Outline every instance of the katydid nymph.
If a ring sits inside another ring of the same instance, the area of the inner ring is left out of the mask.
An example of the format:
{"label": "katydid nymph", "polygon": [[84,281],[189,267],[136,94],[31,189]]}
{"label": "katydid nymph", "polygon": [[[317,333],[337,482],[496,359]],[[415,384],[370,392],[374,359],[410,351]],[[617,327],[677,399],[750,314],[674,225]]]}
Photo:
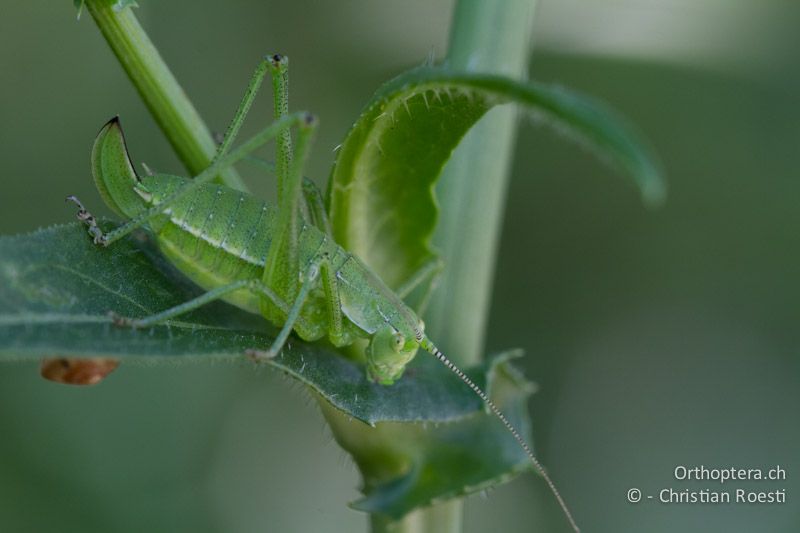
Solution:
{"label": "katydid nymph", "polygon": [[[281,329],[270,347],[255,347],[247,353],[258,361],[277,356],[293,330],[304,341],[326,338],[337,347],[351,346],[357,339],[367,339],[366,370],[370,379],[387,387],[399,379],[420,348],[430,353],[475,392],[515,438],[549,486],[574,530],[579,531],[560,493],[523,438],[485,392],[448,359],[426,335],[419,315],[402,301],[405,295],[436,274],[437,268],[425,267],[396,293],[365,265],[333,240],[319,191],[303,177],[302,172],[318,122],[310,113],[288,113],[288,59],[275,54],[261,61],[210,166],[192,179],[150,172],[140,177],[133,168],[118,119],[112,119],[101,130],[92,149],[92,167],[95,183],[105,203],[128,222],[104,234],[93,217],[74,196],[67,198],[79,205],[78,218],[85,223],[96,245],[108,246],[140,226],[149,228],[162,252],[179,270],[207,292],[180,305],[143,318],[113,317],[117,326],[141,328],[159,324],[218,299],[259,314]],[[268,141],[275,141],[277,152],[275,167],[278,183],[278,206],[271,206],[249,194],[211,182],[221,171],[245,159]],[[235,149],[230,149],[267,71],[273,80],[276,121]]]}

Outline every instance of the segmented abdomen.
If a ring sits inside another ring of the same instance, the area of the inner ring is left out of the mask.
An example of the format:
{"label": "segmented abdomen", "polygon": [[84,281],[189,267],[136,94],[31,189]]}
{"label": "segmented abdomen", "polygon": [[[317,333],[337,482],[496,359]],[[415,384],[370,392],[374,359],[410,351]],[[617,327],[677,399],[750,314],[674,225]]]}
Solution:
{"label": "segmented abdomen", "polygon": [[[208,290],[242,280],[261,279],[277,221],[277,209],[248,194],[221,185],[209,184],[200,187],[165,210],[163,215],[155,218],[150,225],[156,235],[160,249],[171,262],[198,285]],[[298,236],[298,258],[302,269],[315,257],[325,257],[336,278],[341,309],[346,318],[339,336],[330,340],[345,346],[358,337],[368,336],[392,316],[405,307],[400,300],[359,262],[314,226],[304,224]],[[294,329],[304,340],[316,340],[328,333],[329,309],[322,285],[318,282],[305,303]],[[248,311],[261,315],[280,326],[286,313],[269,305],[265,308],[260,305],[261,297],[246,288],[227,294],[225,300]],[[153,195],[149,202],[153,205],[160,203],[188,181],[184,178],[160,175],[142,178],[143,188]],[[277,294],[282,295],[281,287],[271,287]],[[386,311],[380,310],[382,301]]]}
{"label": "segmented abdomen", "polygon": [[[277,209],[248,194],[219,185],[205,185],[177,202],[151,225],[158,238],[159,245],[165,255],[183,272],[202,288],[209,289],[244,279],[261,279],[265,261],[272,238]],[[180,186],[186,183],[186,179],[170,176],[144,178],[144,185],[153,194],[152,203],[156,204],[162,201]],[[230,293],[226,300],[251,312],[259,313],[259,301],[257,296],[246,290]]]}

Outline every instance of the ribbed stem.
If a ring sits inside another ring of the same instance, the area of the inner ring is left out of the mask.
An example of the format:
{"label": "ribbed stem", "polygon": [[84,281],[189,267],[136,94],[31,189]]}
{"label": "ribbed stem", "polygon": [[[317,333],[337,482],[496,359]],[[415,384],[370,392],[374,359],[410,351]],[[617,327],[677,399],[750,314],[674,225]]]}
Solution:
{"label": "ribbed stem", "polygon": [[[216,144],[208,128],[146,34],[130,8],[124,8],[118,11],[113,6],[114,2],[110,0],[86,0],[85,5],[103,35],[177,155],[191,175],[197,175],[211,163],[217,148]],[[246,191],[246,187],[235,169],[229,168],[220,172],[219,181],[237,189]]]}

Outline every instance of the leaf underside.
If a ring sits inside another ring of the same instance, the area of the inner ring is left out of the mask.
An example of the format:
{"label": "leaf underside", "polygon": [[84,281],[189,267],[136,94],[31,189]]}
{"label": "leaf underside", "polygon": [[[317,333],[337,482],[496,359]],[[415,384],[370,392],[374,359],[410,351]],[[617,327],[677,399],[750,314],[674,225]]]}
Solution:
{"label": "leaf underside", "polygon": [[421,67],[402,74],[379,89],[352,128],[339,150],[328,188],[329,211],[336,241],[357,255],[395,289],[435,255],[429,243],[437,220],[438,210],[433,192],[434,184],[461,138],[488,110],[498,104],[513,103],[533,118],[544,122],[589,148],[634,179],[647,203],[659,203],[664,196],[665,186],[654,157],[645,142],[617,115],[599,102],[563,88],[532,82],[518,82],[508,78],[448,71],[440,67]]}

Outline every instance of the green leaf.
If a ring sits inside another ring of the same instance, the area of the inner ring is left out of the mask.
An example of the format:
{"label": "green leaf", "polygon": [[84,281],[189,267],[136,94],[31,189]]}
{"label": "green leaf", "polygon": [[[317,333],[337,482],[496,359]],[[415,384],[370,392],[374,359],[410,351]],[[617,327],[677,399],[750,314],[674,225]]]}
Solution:
{"label": "green leaf", "polygon": [[[142,316],[182,303],[201,292],[161,256],[146,233],[140,232],[105,249],[93,245],[82,224],[73,223],[18,236],[0,237],[0,361],[35,360],[46,357],[113,357],[125,364],[184,361],[242,360],[245,349],[270,345],[276,329],[257,316],[219,301],[166,324],[139,331],[113,326],[108,311],[128,316]],[[431,356],[421,351],[402,379],[388,388],[368,381],[362,366],[325,347],[292,340],[289,346],[268,364],[309,386],[316,393],[340,443],[352,453],[367,481],[364,488],[365,498],[353,504],[355,508],[396,518],[435,500],[461,495],[499,483],[531,467],[528,458],[495,415],[486,413],[479,397]],[[507,364],[510,359],[522,355],[517,351],[503,354],[465,372],[503,408],[511,421],[526,435],[529,431],[523,408],[532,387]],[[105,220],[100,224],[106,231],[111,225]],[[103,386],[113,386],[113,375]]]}
{"label": "green leaf", "polygon": [[[337,441],[352,454],[364,478],[363,498],[351,504],[356,509],[397,520],[416,508],[482,490],[507,481],[522,472],[532,469],[530,460],[499,420],[493,414],[481,412],[458,422],[433,426],[391,423],[382,424],[374,431],[367,433],[363,426],[345,420],[340,416],[327,416]],[[526,400],[532,390],[530,384],[508,365],[496,366],[492,381],[492,397],[511,421],[530,442],[530,428],[526,414]]]}
{"label": "green leaf", "polygon": [[619,167],[634,179],[647,203],[658,203],[664,196],[664,183],[649,149],[625,122],[599,102],[563,88],[532,82],[522,83],[503,77],[454,72],[441,68],[421,67],[402,74],[379,89],[349,132],[339,151],[329,184],[328,195],[329,211],[337,242],[358,256],[395,289],[433,255],[430,239],[437,220],[437,207],[433,192],[433,185],[460,139],[485,112],[495,105],[512,102],[576,140],[596,150],[600,156]]}
{"label": "green leaf", "polygon": [[[93,245],[83,226],[75,223],[20,236],[0,237],[0,361],[39,359],[45,357],[115,357],[124,363],[187,360],[242,360],[246,349],[270,346],[276,329],[260,317],[219,301],[167,323],[144,330],[114,327],[107,312],[140,317],[177,305],[198,295],[200,291],[162,257],[144,231],[104,249]],[[484,409],[479,397],[430,356],[421,352],[402,380],[389,388],[368,381],[362,366],[325,347],[291,340],[289,348],[267,363],[309,386],[339,411],[371,425],[387,421],[444,422],[464,418]],[[506,361],[507,356],[467,372],[482,387],[487,385],[487,374]]]}

